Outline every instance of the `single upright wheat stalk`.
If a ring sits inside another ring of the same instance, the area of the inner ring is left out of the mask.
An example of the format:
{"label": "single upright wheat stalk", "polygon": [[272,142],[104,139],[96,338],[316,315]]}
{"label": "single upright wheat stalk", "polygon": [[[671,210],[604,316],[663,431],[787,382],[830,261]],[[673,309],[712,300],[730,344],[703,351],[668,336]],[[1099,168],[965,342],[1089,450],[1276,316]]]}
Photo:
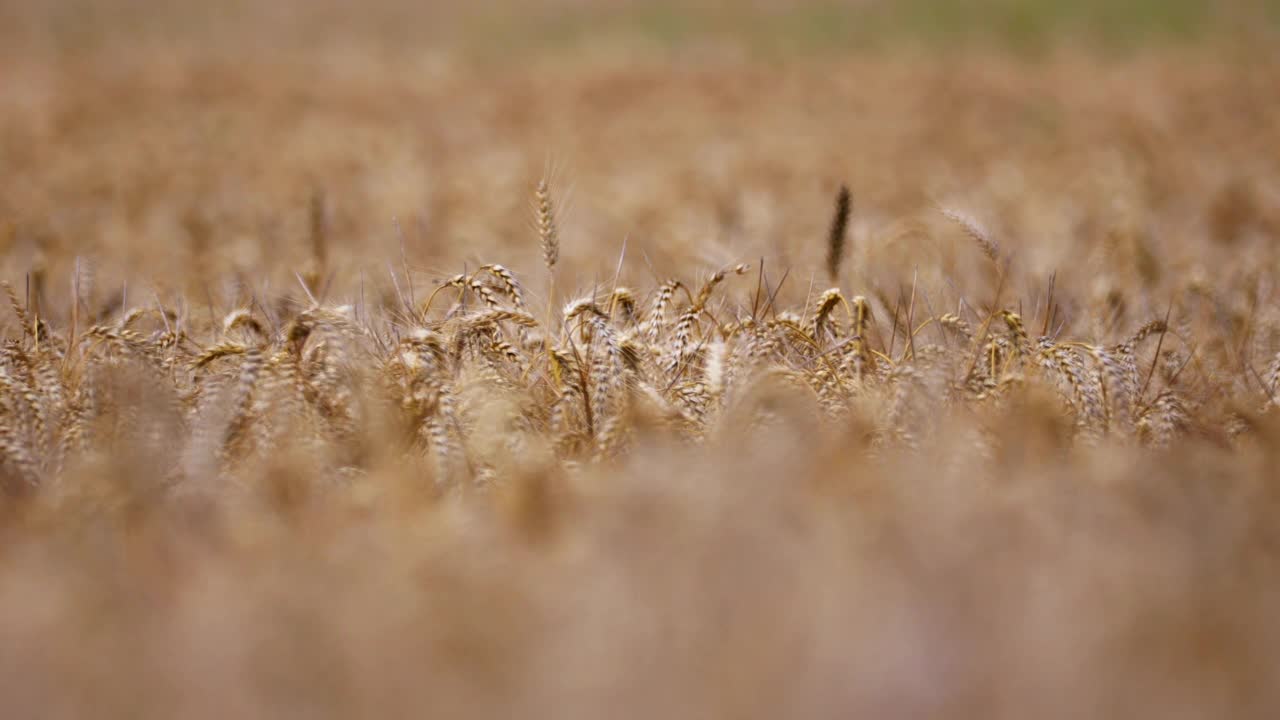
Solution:
{"label": "single upright wheat stalk", "polygon": [[535,191],[535,211],[537,227],[540,239],[544,265],[549,272],[553,272],[558,262],[560,251],[554,208],[550,194],[549,181],[545,177],[539,181]]}

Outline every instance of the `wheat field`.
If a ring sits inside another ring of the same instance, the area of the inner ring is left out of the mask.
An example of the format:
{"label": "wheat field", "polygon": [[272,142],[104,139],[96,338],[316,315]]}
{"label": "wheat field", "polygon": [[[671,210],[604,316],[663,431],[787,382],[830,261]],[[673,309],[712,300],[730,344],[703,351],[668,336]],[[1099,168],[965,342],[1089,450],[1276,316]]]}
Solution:
{"label": "wheat field", "polygon": [[0,1],[0,321],[0,690],[5,718],[848,718],[1265,718],[1280,707],[1280,82],[1273,3],[1080,3],[1077,15],[1048,0],[884,3],[478,3],[471,8],[377,0],[360,12],[337,1],[221,4]]}

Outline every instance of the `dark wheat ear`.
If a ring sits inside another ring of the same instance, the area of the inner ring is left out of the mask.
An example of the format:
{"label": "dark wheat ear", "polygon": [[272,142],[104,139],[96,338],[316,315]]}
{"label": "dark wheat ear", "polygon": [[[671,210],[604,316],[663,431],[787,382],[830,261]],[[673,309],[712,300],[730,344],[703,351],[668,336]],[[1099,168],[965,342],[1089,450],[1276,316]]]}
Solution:
{"label": "dark wheat ear", "polygon": [[847,186],[841,185],[837,195],[834,213],[828,235],[828,249],[826,261],[827,270],[833,283],[838,282],[839,271],[845,250],[847,229],[852,207],[850,191]]}
{"label": "dark wheat ear", "polygon": [[308,199],[307,213],[308,231],[307,239],[310,256],[304,268],[298,276],[307,295],[322,294],[322,287],[328,266],[328,250],[327,203],[325,194],[321,188],[314,188]]}
{"label": "dark wheat ear", "polygon": [[313,260],[322,273],[327,266],[328,254],[328,226],[327,217],[328,211],[326,195],[322,189],[316,187],[311,193],[308,204],[308,238]]}

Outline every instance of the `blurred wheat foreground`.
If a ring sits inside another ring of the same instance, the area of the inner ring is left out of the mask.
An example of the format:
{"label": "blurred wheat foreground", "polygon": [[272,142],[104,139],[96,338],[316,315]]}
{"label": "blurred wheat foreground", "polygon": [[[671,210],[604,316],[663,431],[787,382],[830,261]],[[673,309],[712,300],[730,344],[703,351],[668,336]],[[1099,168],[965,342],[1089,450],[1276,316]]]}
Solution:
{"label": "blurred wheat foreground", "polygon": [[643,59],[551,54],[520,68],[346,47],[245,47],[246,63],[195,43],[158,64],[152,47],[82,50],[33,45],[14,63],[0,131],[0,236],[7,307],[0,361],[0,691],[7,717],[1271,717],[1280,707],[1280,484],[1280,291],[1275,283],[1280,233],[1280,103],[1273,50],[1145,50],[1120,59],[1070,52],[1027,62],[989,53],[802,58],[779,68],[730,53]]}

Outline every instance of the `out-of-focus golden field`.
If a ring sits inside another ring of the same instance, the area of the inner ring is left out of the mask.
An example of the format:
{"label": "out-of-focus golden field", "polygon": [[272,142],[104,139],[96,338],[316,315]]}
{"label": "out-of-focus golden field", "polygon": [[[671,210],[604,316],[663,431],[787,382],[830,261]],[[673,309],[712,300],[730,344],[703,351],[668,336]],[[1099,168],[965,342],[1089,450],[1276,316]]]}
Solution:
{"label": "out-of-focus golden field", "polygon": [[405,2],[0,1],[0,278],[7,283],[0,365],[0,705],[11,718],[779,718],[1267,718],[1280,709],[1280,70],[1274,2],[823,2],[475,2],[466,9]]}

